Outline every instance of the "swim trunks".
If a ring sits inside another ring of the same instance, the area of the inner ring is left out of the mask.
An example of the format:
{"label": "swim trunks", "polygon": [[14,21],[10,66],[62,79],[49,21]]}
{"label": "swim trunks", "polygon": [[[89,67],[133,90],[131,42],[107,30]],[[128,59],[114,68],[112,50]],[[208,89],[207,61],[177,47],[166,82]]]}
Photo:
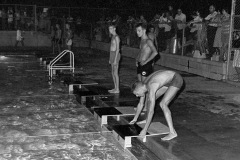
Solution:
{"label": "swim trunks", "polygon": [[137,74],[141,74],[142,76],[146,77],[153,73],[153,61],[149,61],[149,62],[142,66],[141,66],[140,62],[138,62],[137,73]]}
{"label": "swim trunks", "polygon": [[[116,53],[116,51],[110,51],[110,55],[109,62],[111,64],[113,64],[115,59]],[[120,54],[120,52],[117,57],[117,64],[120,60],[120,56],[121,58]]]}
{"label": "swim trunks", "polygon": [[164,86],[168,87],[172,86],[180,89],[182,87],[183,83],[183,78],[177,73],[175,73],[173,77],[172,81],[165,85]]}

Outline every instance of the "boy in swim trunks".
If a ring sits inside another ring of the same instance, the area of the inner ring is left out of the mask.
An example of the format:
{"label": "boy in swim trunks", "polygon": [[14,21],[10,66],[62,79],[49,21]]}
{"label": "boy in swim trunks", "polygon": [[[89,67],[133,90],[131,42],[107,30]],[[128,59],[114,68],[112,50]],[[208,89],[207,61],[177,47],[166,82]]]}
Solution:
{"label": "boy in swim trunks", "polygon": [[137,97],[141,97],[134,117],[130,124],[135,124],[144,106],[144,101],[147,106],[148,111],[147,115],[147,119],[137,123],[146,123],[144,129],[140,132],[140,136],[145,136],[152,120],[153,114],[154,114],[155,102],[158,98],[164,95],[160,103],[160,106],[163,111],[166,120],[170,131],[168,135],[162,138],[164,141],[173,139],[173,138],[177,137],[177,134],[173,126],[173,124],[170,110],[169,110],[168,106],[173,99],[181,88],[183,84],[183,78],[177,73],[173,71],[167,70],[160,70],[153,73],[144,80],[145,81],[140,82],[136,82],[133,86],[133,92]]}
{"label": "boy in swim trunks", "polygon": [[111,64],[112,70],[112,74],[114,85],[114,89],[110,90],[109,89],[109,93],[116,93],[114,94],[120,93],[119,86],[119,77],[118,72],[119,68],[120,54],[119,49],[120,51],[120,39],[116,32],[116,25],[112,23],[112,24],[109,25],[109,31],[112,37],[111,39],[110,50],[109,64]]}
{"label": "boy in swim trunks", "polygon": [[141,38],[140,47],[140,52],[137,57],[136,59],[137,73],[138,77],[138,81],[144,81],[148,75],[149,76],[153,71],[153,62],[156,55],[158,54],[155,46],[154,45],[152,40],[150,40],[146,32],[147,26],[145,23],[140,23],[136,25],[137,36]]}
{"label": "boy in swim trunks", "polygon": [[73,35],[72,30],[70,28],[70,24],[66,24],[66,44],[69,51],[71,51],[73,40],[72,42]]}

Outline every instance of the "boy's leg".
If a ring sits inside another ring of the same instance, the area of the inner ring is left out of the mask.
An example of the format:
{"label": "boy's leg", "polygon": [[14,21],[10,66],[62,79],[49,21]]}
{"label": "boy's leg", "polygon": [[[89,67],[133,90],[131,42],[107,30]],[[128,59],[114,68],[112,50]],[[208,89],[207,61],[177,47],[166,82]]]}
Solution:
{"label": "boy's leg", "polygon": [[115,88],[116,92],[120,93],[119,92],[119,74],[118,73],[119,69],[119,65],[118,62],[115,66],[114,64],[114,70],[115,84]]}
{"label": "boy's leg", "polygon": [[120,92],[119,89],[119,81],[118,68],[119,68],[117,63],[115,66],[113,63],[112,66],[112,74],[114,85],[114,89],[108,91],[111,93],[119,93]]}
{"label": "boy's leg", "polygon": [[[156,99],[156,100],[160,97],[167,91],[168,87],[163,86],[163,87],[156,92],[156,97],[155,95]],[[147,111],[148,112],[148,100],[146,97],[145,102],[144,106],[143,111]],[[142,121],[137,122],[139,123],[137,124],[141,124],[146,123],[146,119]],[[147,116],[149,114],[147,113],[146,113]],[[147,98],[149,96],[146,95]]]}
{"label": "boy's leg", "polygon": [[115,85],[116,81],[115,83],[116,79],[115,81],[114,70],[114,66],[115,65],[111,64],[111,71],[112,77],[114,84],[114,89],[109,90],[107,91],[111,93],[115,91]]}
{"label": "boy's leg", "polygon": [[139,82],[143,81],[142,80],[142,78],[141,74],[138,74],[137,77]]}
{"label": "boy's leg", "polygon": [[169,104],[176,95],[179,90],[180,89],[172,86],[171,86],[167,89],[166,93],[165,93],[163,98],[160,103],[160,107],[161,107],[164,113],[164,115],[168,125],[170,131],[168,135],[162,138],[162,140],[170,140],[178,136],[177,135],[177,134],[173,126],[172,118],[171,113],[171,112],[168,107]]}

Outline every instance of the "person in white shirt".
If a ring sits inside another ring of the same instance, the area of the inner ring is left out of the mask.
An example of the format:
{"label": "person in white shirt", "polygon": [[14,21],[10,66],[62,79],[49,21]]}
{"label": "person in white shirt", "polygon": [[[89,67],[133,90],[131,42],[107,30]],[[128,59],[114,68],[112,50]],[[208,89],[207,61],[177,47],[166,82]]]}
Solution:
{"label": "person in white shirt", "polygon": [[21,46],[24,46],[24,41],[23,43],[24,38],[23,38],[21,29],[22,28],[18,27],[16,37],[16,41],[15,46],[16,48],[19,42],[23,45]]}
{"label": "person in white shirt", "polygon": [[177,34],[178,44],[178,48],[181,48],[182,41],[183,35],[183,29],[185,28],[186,24],[186,15],[182,13],[182,11],[183,10],[179,9],[178,8],[177,13],[175,17],[175,19],[177,23]]}
{"label": "person in white shirt", "polygon": [[215,6],[213,5],[212,4],[209,8],[210,13],[205,19],[208,23],[209,21],[207,28],[207,32],[208,46],[209,54],[207,56],[208,59],[210,59],[214,53],[215,52],[215,48],[213,47],[215,36],[217,29],[218,24],[216,23],[215,22],[215,18],[217,14],[217,12],[215,10]]}

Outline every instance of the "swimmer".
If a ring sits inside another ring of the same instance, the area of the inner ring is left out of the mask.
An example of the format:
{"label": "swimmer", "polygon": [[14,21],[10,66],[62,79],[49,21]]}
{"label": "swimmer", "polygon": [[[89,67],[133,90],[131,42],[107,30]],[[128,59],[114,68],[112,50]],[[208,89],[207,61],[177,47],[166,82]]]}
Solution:
{"label": "swimmer", "polygon": [[146,33],[147,25],[144,23],[140,23],[136,25],[137,36],[141,38],[140,47],[140,52],[137,57],[136,60],[137,71],[138,77],[138,81],[144,81],[148,75],[149,76],[153,71],[153,64],[152,66],[155,56],[158,54],[156,48],[153,43],[153,41],[149,39],[148,35]]}
{"label": "swimmer", "polygon": [[66,44],[69,51],[71,51],[72,47],[72,46],[73,40],[72,42],[73,35],[72,30],[70,28],[70,24],[66,24]]}
{"label": "swimmer", "polygon": [[62,31],[59,24],[56,24],[56,33],[55,40],[55,44],[57,44],[59,54],[60,52],[61,54],[61,50],[62,38]]}
{"label": "swimmer", "polygon": [[[137,97],[141,97],[137,107],[137,110],[133,119],[129,124],[140,123],[146,123],[144,127],[140,133],[140,136],[145,136],[149,127],[151,123],[154,112],[155,105],[155,101],[160,97],[164,95],[160,103],[160,106],[163,111],[168,126],[170,131],[168,135],[161,139],[165,141],[170,140],[176,137],[177,137],[177,133],[174,128],[173,125],[171,114],[171,112],[168,107],[169,104],[173,99],[181,88],[183,84],[183,78],[177,73],[173,71],[167,70],[160,70],[153,73],[147,77],[144,81],[140,82],[136,82],[133,86],[133,92]],[[137,122],[137,120],[144,106],[144,101],[147,108],[147,119],[143,121],[139,122]]]}
{"label": "swimmer", "polygon": [[109,64],[111,64],[112,70],[112,74],[114,85],[114,89],[110,90],[109,89],[109,93],[113,93],[117,94],[120,93],[119,86],[119,77],[118,72],[119,68],[120,54],[119,49],[120,51],[120,39],[116,32],[116,25],[112,23],[109,26],[109,31],[112,37],[111,36],[110,53]]}

